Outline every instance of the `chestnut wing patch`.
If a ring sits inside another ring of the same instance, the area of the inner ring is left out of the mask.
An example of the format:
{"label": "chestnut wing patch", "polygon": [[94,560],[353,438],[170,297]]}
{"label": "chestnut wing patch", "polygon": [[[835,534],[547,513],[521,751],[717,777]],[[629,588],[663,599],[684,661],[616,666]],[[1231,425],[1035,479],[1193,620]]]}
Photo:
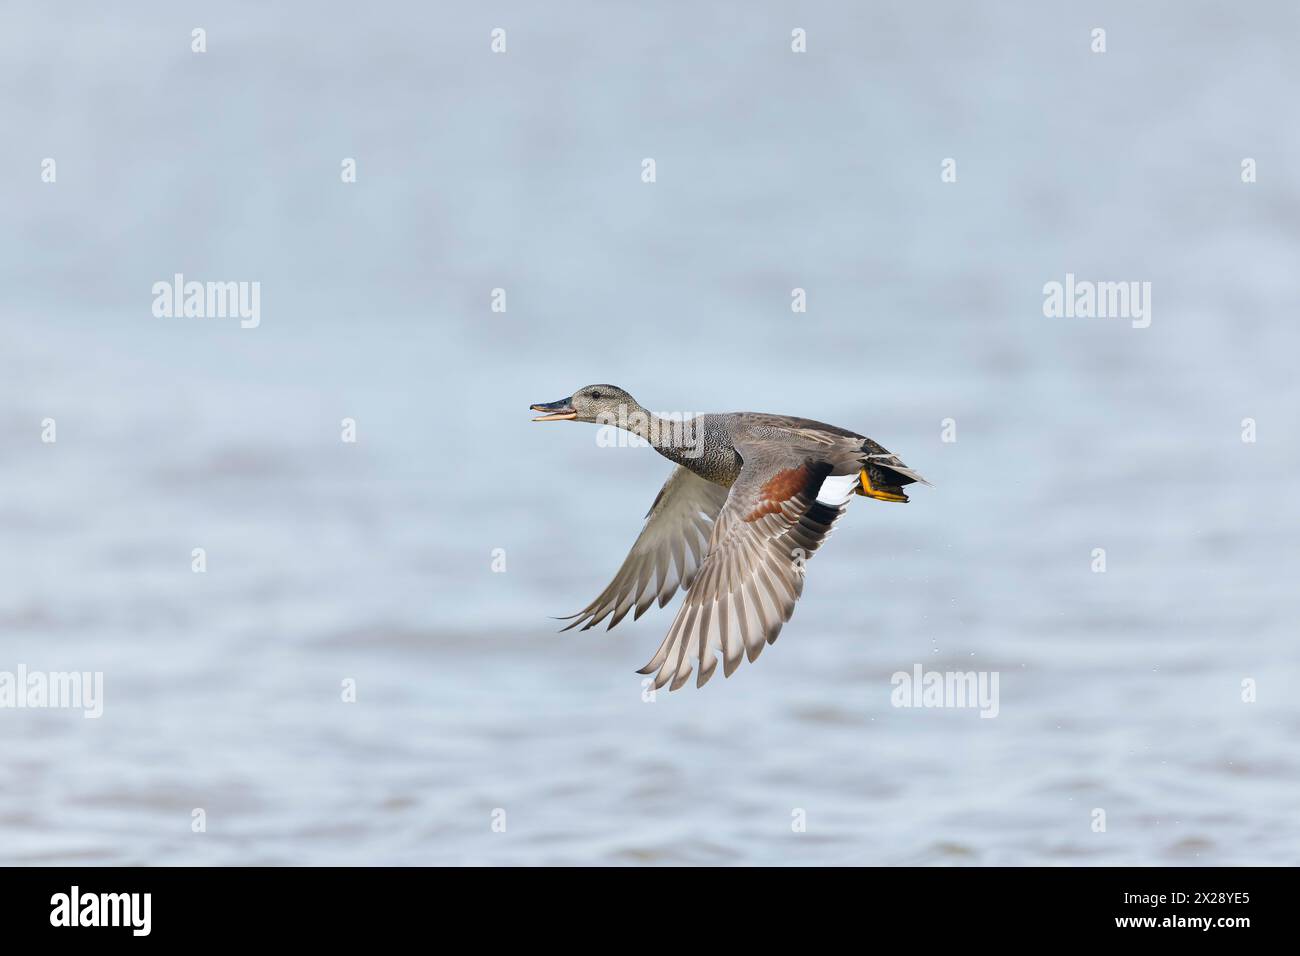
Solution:
{"label": "chestnut wing patch", "polygon": [[815,498],[817,489],[829,471],[829,466],[819,464],[815,466],[807,463],[777,471],[761,485],[758,491],[756,506],[742,517],[745,522],[751,523],[767,515],[781,512],[783,504],[811,489]]}

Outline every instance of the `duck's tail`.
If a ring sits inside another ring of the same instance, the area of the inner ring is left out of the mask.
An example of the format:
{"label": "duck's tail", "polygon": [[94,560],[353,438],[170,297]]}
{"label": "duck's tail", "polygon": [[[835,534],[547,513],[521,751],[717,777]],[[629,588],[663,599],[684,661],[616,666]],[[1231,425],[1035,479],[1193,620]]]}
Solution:
{"label": "duck's tail", "polygon": [[863,445],[865,457],[860,470],[859,480],[853,491],[857,494],[883,501],[905,503],[910,500],[902,488],[906,485],[919,482],[930,486],[929,481],[918,472],[905,465],[899,458],[869,439]]}

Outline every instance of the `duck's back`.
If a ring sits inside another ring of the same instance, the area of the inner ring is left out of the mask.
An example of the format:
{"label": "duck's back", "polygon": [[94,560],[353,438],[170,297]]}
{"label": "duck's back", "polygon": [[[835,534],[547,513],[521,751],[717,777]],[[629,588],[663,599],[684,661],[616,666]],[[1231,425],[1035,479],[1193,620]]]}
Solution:
{"label": "duck's back", "polygon": [[768,439],[776,437],[782,433],[819,432],[840,438],[863,439],[867,436],[827,423],[800,417],[765,413],[739,412],[721,416],[730,420],[732,434],[738,438],[745,436]]}

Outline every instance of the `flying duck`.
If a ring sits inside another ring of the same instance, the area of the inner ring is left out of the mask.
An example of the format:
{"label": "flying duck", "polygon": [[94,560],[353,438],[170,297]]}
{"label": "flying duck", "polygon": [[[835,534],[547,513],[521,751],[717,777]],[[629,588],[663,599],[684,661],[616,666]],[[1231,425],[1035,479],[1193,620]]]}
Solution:
{"label": "flying duck", "polygon": [[639,436],[676,465],[648,511],[643,529],[610,584],[564,628],[590,629],[609,616],[610,629],[634,609],[634,621],[657,599],[662,608],[681,586],[687,594],[655,656],[638,673],[655,674],[654,687],[680,689],[698,664],[697,687],[710,680],[721,654],[724,675],[731,676],[745,655],[753,663],[766,645],[774,642],[802,592],[805,561],[819,548],[852,496],[843,492],[838,504],[819,500],[826,479],[847,476],[853,493],[885,502],[907,502],[904,485],[929,482],[872,439],[845,429],[804,418],[747,412],[664,418],[645,409],[626,391],[613,385],[589,385],[560,401],[531,405],[541,415],[533,421],[579,421],[617,427]]}

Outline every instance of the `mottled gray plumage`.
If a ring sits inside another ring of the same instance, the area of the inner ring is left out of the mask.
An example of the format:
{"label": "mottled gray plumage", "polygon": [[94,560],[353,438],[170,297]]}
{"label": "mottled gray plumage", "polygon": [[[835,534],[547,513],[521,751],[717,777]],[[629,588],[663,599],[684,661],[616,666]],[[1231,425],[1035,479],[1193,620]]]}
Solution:
{"label": "mottled gray plumage", "polygon": [[588,629],[608,618],[610,629],[634,609],[634,620],[656,601],[663,607],[680,586],[688,592],[664,640],[642,673],[654,673],[656,687],[680,688],[697,667],[697,687],[710,679],[720,654],[728,677],[746,656],[752,662],[776,638],[802,592],[804,564],[820,546],[848,503],[817,501],[826,478],[857,475],[856,492],[889,501],[907,501],[902,486],[925,479],[877,443],[857,433],[810,419],[750,412],[700,415],[682,422],[649,413],[620,387],[590,385],[562,401],[531,406],[547,414],[538,420],[575,420],[614,425],[645,438],[659,453],[677,464],[648,512],[643,530],[611,583],[567,625]]}

